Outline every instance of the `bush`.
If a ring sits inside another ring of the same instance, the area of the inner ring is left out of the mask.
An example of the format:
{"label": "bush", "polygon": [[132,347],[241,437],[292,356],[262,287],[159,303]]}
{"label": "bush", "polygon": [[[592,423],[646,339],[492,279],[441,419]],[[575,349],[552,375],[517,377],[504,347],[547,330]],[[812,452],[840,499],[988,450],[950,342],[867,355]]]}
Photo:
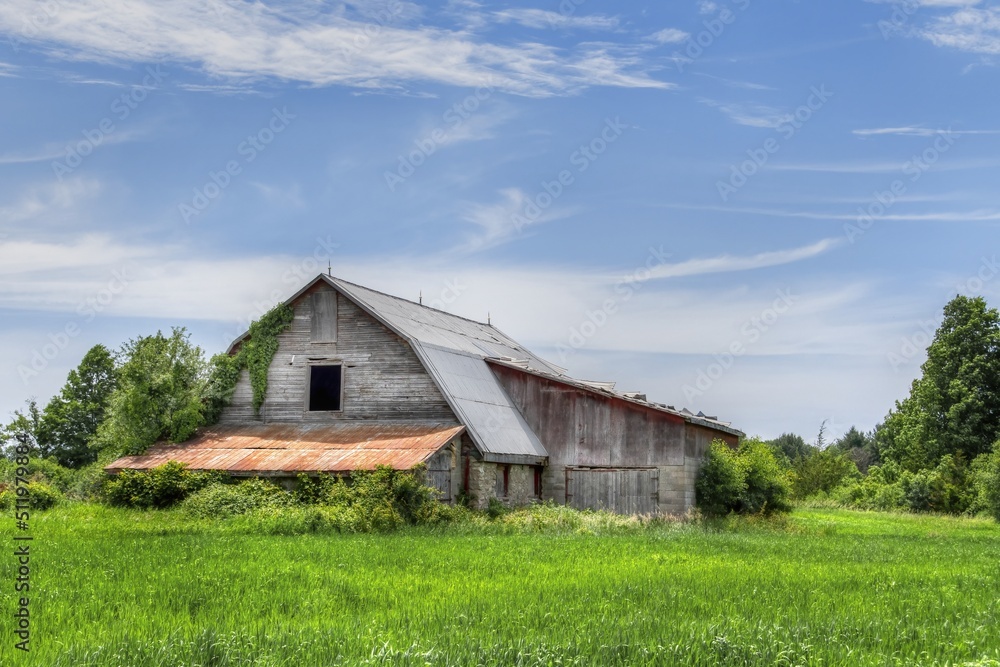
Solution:
{"label": "bush", "polygon": [[791,487],[787,472],[778,462],[772,449],[760,439],[752,438],[743,441],[736,451],[719,440],[713,442],[696,481],[696,492],[698,508],[707,516],[724,516],[730,513],[747,514],[767,514],[790,511],[791,507],[789,500]]}
{"label": "bush", "polygon": [[28,483],[26,486],[28,493],[30,508],[38,510],[46,510],[56,505],[62,498],[62,494],[56,489],[49,485],[42,482],[33,481]]}
{"label": "bush", "polygon": [[[35,510],[47,510],[59,503],[62,499],[62,494],[55,488],[50,485],[37,481],[30,481],[23,487],[28,495],[28,508]],[[15,508],[17,495],[14,485],[7,485],[0,494],[0,509],[9,510]]]}
{"label": "bush", "polygon": [[258,478],[254,478],[235,484],[229,484],[221,482],[214,482],[188,496],[182,503],[182,508],[191,515],[201,518],[225,518],[244,514],[267,507],[279,508],[288,506],[291,502],[291,496],[280,487],[270,482]]}
{"label": "bush", "polygon": [[1000,521],[1000,441],[996,442],[991,453],[981,455],[975,459],[970,467],[970,484],[971,490],[970,511],[976,513],[982,512],[991,515],[995,520]]}
{"label": "bush", "polygon": [[716,440],[711,443],[708,453],[696,481],[696,493],[697,505],[703,513],[709,516],[724,516],[739,507],[747,488],[744,472],[739,463],[736,451],[722,441]]}
{"label": "bush", "polygon": [[860,475],[856,464],[844,454],[832,449],[818,451],[811,456],[797,460],[794,464],[794,477],[793,488],[795,497],[801,499],[820,493],[828,494],[836,488],[852,480],[859,479]]}
{"label": "bush", "polygon": [[[428,525],[447,520],[448,510],[437,501],[438,491],[423,484],[424,468],[419,466],[409,471],[399,471],[387,466],[379,466],[374,471],[356,470],[349,480],[329,475],[308,476],[300,474],[297,486],[292,496],[299,505],[316,506],[319,511],[310,518],[312,529],[330,529],[345,532],[381,532],[394,530],[404,525]],[[295,522],[301,523],[300,518],[295,518]],[[268,522],[272,517],[264,517]]]}
{"label": "bush", "polygon": [[180,502],[189,495],[213,483],[225,479],[225,474],[218,472],[194,472],[187,470],[186,464],[172,461],[146,471],[124,470],[105,484],[104,494],[109,503],[113,505],[146,509],[151,508],[165,508]]}
{"label": "bush", "polygon": [[880,466],[872,466],[864,479],[849,481],[831,493],[831,497],[838,501],[841,505],[861,509],[882,511],[903,510],[915,512],[934,512],[959,514],[970,510],[976,499],[976,493],[971,482],[970,469],[960,458],[946,454],[935,468],[916,472],[902,470],[898,464],[890,461]]}
{"label": "bush", "polygon": [[778,462],[769,446],[759,439],[751,438],[742,442],[737,453],[739,462],[743,470],[747,488],[737,512],[743,514],[770,514],[776,512],[787,512],[791,510],[789,499],[791,495],[791,486],[788,473]]}

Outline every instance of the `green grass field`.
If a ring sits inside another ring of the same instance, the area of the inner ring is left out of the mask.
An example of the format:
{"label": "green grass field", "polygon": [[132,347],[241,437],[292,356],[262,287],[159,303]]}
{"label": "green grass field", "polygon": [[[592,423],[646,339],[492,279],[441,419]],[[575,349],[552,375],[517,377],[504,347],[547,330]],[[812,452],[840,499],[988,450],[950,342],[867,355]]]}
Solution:
{"label": "green grass field", "polygon": [[[193,522],[177,512],[134,512],[77,504],[32,516],[31,653],[14,650],[13,624],[15,563],[9,547],[0,563],[3,619],[0,665],[103,666],[410,664],[414,665],[994,665],[1000,654],[1000,526],[989,521],[821,510],[797,510],[788,521],[772,526],[737,521],[710,529],[690,523],[610,530],[604,535],[558,528],[540,532],[466,527],[411,529],[388,535],[267,535],[238,522]],[[14,521],[3,520],[4,544],[13,545]]]}

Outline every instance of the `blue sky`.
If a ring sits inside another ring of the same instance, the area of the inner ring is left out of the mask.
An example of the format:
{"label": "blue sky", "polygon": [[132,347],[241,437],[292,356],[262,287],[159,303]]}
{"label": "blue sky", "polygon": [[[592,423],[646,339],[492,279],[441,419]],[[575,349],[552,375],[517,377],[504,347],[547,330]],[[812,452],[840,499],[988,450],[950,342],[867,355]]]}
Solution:
{"label": "blue sky", "polygon": [[337,276],[493,323],[579,378],[618,381],[618,388],[729,420],[747,432],[770,437],[792,430],[812,439],[825,419],[834,436],[853,424],[870,430],[909,389],[942,306],[958,291],[999,302],[998,233],[1000,5],[978,0],[916,0],[901,3],[734,0],[664,3],[555,0],[530,4],[454,1],[420,4],[399,1],[305,2],[51,0],[7,0],[0,8],[0,369],[0,413],[8,414],[30,396],[47,401],[91,344],[119,345],[130,338],[182,324],[209,354],[222,350],[251,319],[331,265]]}

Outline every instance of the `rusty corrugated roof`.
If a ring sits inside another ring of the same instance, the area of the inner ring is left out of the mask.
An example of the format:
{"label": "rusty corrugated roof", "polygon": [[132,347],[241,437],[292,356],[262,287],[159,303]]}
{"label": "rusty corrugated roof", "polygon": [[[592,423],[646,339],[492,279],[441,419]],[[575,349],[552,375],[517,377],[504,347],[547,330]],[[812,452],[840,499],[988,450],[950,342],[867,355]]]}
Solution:
{"label": "rusty corrugated roof", "polygon": [[127,469],[149,469],[173,460],[186,463],[191,470],[220,470],[240,474],[278,475],[305,472],[346,472],[362,469],[370,470],[379,465],[387,465],[397,469],[408,469],[424,461],[465,430],[461,425],[429,423],[367,422],[328,425],[288,424],[220,426],[207,428],[190,441],[179,444],[158,443],[141,455],[123,457],[106,466],[105,470],[112,473]]}

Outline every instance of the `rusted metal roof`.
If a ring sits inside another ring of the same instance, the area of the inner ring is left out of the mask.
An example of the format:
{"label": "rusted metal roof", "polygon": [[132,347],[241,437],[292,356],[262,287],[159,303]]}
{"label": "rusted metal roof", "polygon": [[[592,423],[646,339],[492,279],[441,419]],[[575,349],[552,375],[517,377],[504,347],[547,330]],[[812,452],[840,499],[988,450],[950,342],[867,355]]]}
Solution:
{"label": "rusted metal roof", "polygon": [[408,469],[426,460],[466,429],[461,425],[413,422],[368,422],[329,425],[287,424],[217,426],[206,429],[190,441],[179,444],[157,443],[143,455],[123,457],[106,466],[105,470],[114,474],[126,469],[149,469],[170,461],[184,462],[192,470],[218,470],[247,475],[280,475],[304,472],[348,472],[361,469],[370,470],[379,465],[387,465],[397,469]]}

